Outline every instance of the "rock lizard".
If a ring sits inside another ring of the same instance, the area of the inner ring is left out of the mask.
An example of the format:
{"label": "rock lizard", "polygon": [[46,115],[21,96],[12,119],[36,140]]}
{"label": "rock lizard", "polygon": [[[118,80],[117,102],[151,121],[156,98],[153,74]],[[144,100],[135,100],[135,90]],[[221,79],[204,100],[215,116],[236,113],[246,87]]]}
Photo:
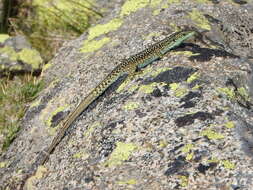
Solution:
{"label": "rock lizard", "polygon": [[39,164],[42,165],[46,162],[49,156],[64,136],[66,131],[79,115],[94,101],[101,95],[102,95],[107,88],[116,81],[122,76],[126,74],[128,75],[128,79],[130,78],[142,68],[155,61],[159,59],[169,51],[174,48],[180,45],[184,41],[197,34],[196,30],[190,29],[186,29],[172,34],[160,41],[150,46],[146,49],[126,59],[123,59],[120,64],[113,69],[110,74],[91,91],[66,118],[62,123],[57,134],[52,141],[52,142],[46,151],[43,158],[40,158]]}

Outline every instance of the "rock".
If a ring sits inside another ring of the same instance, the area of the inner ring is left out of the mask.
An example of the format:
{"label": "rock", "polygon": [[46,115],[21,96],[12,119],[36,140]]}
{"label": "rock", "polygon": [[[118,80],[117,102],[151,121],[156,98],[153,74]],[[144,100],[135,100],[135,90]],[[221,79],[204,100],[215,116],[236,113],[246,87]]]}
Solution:
{"label": "rock", "polygon": [[30,43],[22,36],[17,36],[13,37],[4,38],[3,39],[0,43],[1,44],[0,51],[0,77],[3,76],[14,75],[26,73],[36,73],[40,72],[42,65],[43,61],[38,51],[34,49],[32,49]]}
{"label": "rock", "polygon": [[246,90],[233,84],[233,79],[238,78],[237,84],[242,84],[248,73],[241,69],[247,66],[242,62],[235,64],[236,57],[222,50],[210,48],[199,42],[186,43],[146,68],[130,82],[114,86],[79,116],[44,166],[38,166],[37,162],[44,149],[49,146],[59,127],[59,123],[97,84],[123,59],[141,51],[148,45],[163,38],[180,26],[192,23],[199,28],[206,29],[211,28],[204,15],[214,10],[213,3],[200,3],[185,0],[179,1],[143,0],[117,0],[117,7],[98,24],[91,27],[88,32],[62,47],[43,73],[47,87],[31,105],[23,119],[21,131],[8,150],[1,156],[0,183],[4,188],[16,189],[152,189],[249,189],[253,186],[252,145],[252,108],[246,104],[248,95]]}

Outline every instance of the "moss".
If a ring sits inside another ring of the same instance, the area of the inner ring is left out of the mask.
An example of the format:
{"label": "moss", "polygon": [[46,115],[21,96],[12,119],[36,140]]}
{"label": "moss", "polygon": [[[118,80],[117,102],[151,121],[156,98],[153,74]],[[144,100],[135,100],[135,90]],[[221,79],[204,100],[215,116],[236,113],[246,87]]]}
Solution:
{"label": "moss", "polygon": [[213,140],[223,139],[224,137],[225,136],[216,132],[211,129],[205,129],[207,130],[203,130],[200,134],[202,136],[206,136],[208,139]]}
{"label": "moss", "polygon": [[202,13],[195,9],[193,11],[189,13],[189,15],[190,19],[194,21],[198,27],[203,28],[201,29],[211,30],[211,27],[208,21],[203,15]]}
{"label": "moss", "polygon": [[131,155],[137,148],[136,144],[130,143],[117,142],[115,150],[114,150],[110,156],[108,161],[106,162],[106,166],[110,167],[120,165],[123,163],[121,162],[128,160]]}
{"label": "moss", "polygon": [[235,164],[231,162],[228,160],[225,160],[221,161],[221,162],[226,169],[230,169],[231,170],[235,169]]}
{"label": "moss", "polygon": [[188,76],[187,83],[190,83],[194,81],[200,77],[200,74],[197,72],[193,73],[189,78]]}
{"label": "moss", "polygon": [[18,57],[18,56],[16,52],[13,48],[9,46],[4,46],[6,47],[0,48],[0,53],[2,54],[6,54],[11,61],[17,61]]}
{"label": "moss", "polygon": [[118,181],[117,184],[122,185],[133,185],[137,184],[137,183],[136,179],[130,179],[126,181]]}
{"label": "moss", "polygon": [[110,42],[110,38],[106,37],[104,38],[100,39],[102,40],[85,41],[82,48],[79,50],[84,53],[93,52],[99,49],[105,45],[106,44]]}
{"label": "moss", "polygon": [[42,58],[40,56],[39,52],[35,50],[25,48],[23,49],[19,52],[17,53],[18,57],[18,59],[22,61],[27,64],[31,65],[33,69],[39,69],[43,62]]}
{"label": "moss", "polygon": [[8,34],[0,34],[0,43],[4,43],[6,39],[7,40],[10,36]]}
{"label": "moss", "polygon": [[124,22],[120,19],[114,19],[109,22],[105,24],[99,24],[94,27],[90,28],[89,33],[88,39],[89,41],[94,39],[94,38],[98,37],[103,34],[105,34],[118,29],[123,23]]}
{"label": "moss", "polygon": [[150,0],[127,0],[123,5],[121,8],[121,11],[120,15],[121,17],[129,15],[132,13],[137,11],[137,10],[145,7],[149,4]]}
{"label": "moss", "polygon": [[139,107],[139,103],[137,102],[130,102],[126,103],[123,107],[124,110],[128,110],[128,111],[136,109]]}

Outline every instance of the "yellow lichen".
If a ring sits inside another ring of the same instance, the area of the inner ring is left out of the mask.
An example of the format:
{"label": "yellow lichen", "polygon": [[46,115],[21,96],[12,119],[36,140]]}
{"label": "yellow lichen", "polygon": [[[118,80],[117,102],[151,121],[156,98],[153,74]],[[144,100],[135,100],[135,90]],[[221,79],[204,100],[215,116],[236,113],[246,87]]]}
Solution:
{"label": "yellow lichen", "polygon": [[139,103],[137,102],[130,102],[126,103],[123,107],[123,109],[128,110],[133,110],[139,107]]}
{"label": "yellow lichen", "polygon": [[6,42],[4,41],[10,37],[8,34],[0,34],[0,43]]}
{"label": "yellow lichen", "polygon": [[200,134],[201,136],[205,136],[209,139],[214,140],[223,139],[224,137],[224,135],[218,133],[210,129],[205,129],[207,130],[203,130]]}
{"label": "yellow lichen", "polygon": [[191,76],[187,78],[187,83],[190,83],[194,81],[199,78],[200,74],[197,72],[195,72],[195,73],[191,75]]}
{"label": "yellow lichen", "polygon": [[154,91],[154,87],[157,86],[157,83],[154,82],[147,85],[144,85],[140,86],[139,91],[143,92],[144,93],[149,94],[153,92]]}
{"label": "yellow lichen", "polygon": [[187,161],[192,160],[193,156],[194,156],[194,152],[190,152],[192,153],[188,153],[186,157],[186,159]]}
{"label": "yellow lichen", "polygon": [[183,187],[187,187],[188,185],[188,177],[186,176],[179,176],[180,181],[180,185]]}
{"label": "yellow lichen", "polygon": [[170,4],[173,4],[176,3],[174,4],[179,3],[182,1],[180,0],[167,0],[167,2],[170,6]]}
{"label": "yellow lichen", "polygon": [[101,126],[101,123],[99,122],[94,122],[91,126],[90,125],[84,134],[85,137],[88,138],[96,128]]}
{"label": "yellow lichen", "polygon": [[122,185],[133,185],[137,184],[137,181],[134,179],[130,179],[126,181],[118,181],[117,184]]}
{"label": "yellow lichen", "polygon": [[218,88],[217,90],[221,93],[227,94],[226,95],[227,97],[231,99],[234,99],[235,97],[235,93],[233,89],[231,88]]}
{"label": "yellow lichen", "polygon": [[3,168],[7,166],[7,162],[0,162],[0,168]]}
{"label": "yellow lichen", "polygon": [[230,169],[231,170],[235,169],[235,164],[231,162],[228,160],[225,160],[221,161],[221,162],[226,169]]}
{"label": "yellow lichen", "polygon": [[48,63],[43,66],[43,71],[45,71],[52,66],[54,65],[50,63]]}
{"label": "yellow lichen", "polygon": [[200,55],[200,53],[193,53],[190,51],[176,51],[178,52],[174,52],[171,54],[178,55],[184,55],[188,57]]}
{"label": "yellow lichen", "polygon": [[191,151],[189,150],[191,150],[195,147],[194,146],[193,144],[186,144],[186,145],[181,148],[183,149],[181,149],[183,153],[187,153]]}
{"label": "yellow lichen", "polygon": [[85,152],[77,152],[79,153],[75,153],[73,156],[73,158],[79,159],[83,159],[84,160],[88,158],[89,156],[90,155]]}
{"label": "yellow lichen", "polygon": [[106,37],[104,38],[103,38],[100,40],[94,40],[90,41],[86,40],[83,45],[83,47],[79,50],[84,53],[93,52],[99,49],[105,45],[106,44],[110,42],[110,38]]}
{"label": "yellow lichen", "polygon": [[50,116],[46,122],[46,123],[49,128],[52,124],[52,118],[58,113],[65,110],[67,106],[68,105],[63,105],[65,106],[61,106],[59,107],[54,111],[50,114]]}
{"label": "yellow lichen", "polygon": [[195,0],[196,2],[201,3],[208,3],[208,0]]}
{"label": "yellow lichen", "polygon": [[160,68],[159,68],[152,72],[151,75],[153,77],[155,77],[159,74],[169,70],[172,70],[172,68],[164,67]]}
{"label": "yellow lichen", "polygon": [[159,143],[159,148],[165,148],[168,144],[168,142],[164,140],[160,140]]}
{"label": "yellow lichen", "polygon": [[238,89],[238,93],[247,100],[249,99],[249,95],[246,90],[245,88],[241,87],[239,88]]}
{"label": "yellow lichen", "polygon": [[123,5],[121,8],[121,12],[120,15],[121,17],[124,16],[130,15],[132,13],[137,11],[137,10],[145,7],[149,4],[150,0],[127,0]]}
{"label": "yellow lichen", "polygon": [[43,61],[38,51],[26,48],[23,49],[19,52],[16,54],[18,55],[18,59],[32,66],[33,69],[39,69],[43,62]]}
{"label": "yellow lichen", "polygon": [[26,189],[30,190],[35,189],[35,185],[33,183],[34,181],[42,178],[48,171],[48,169],[43,166],[38,166],[37,170],[35,174],[36,175],[34,175],[27,179],[26,184]]}
{"label": "yellow lichen", "polygon": [[120,19],[114,19],[109,22],[105,24],[99,24],[91,28],[90,27],[88,39],[90,41],[97,37],[98,37],[103,34],[105,34],[118,29],[123,23],[124,22]]}
{"label": "yellow lichen", "polygon": [[41,100],[40,99],[38,100],[33,101],[30,105],[30,108],[36,107],[36,106],[40,105]]}
{"label": "yellow lichen", "polygon": [[194,21],[198,27],[203,28],[201,29],[211,30],[211,29],[210,25],[208,21],[204,16],[202,13],[195,9],[193,11],[189,13],[189,15],[190,19]]}
{"label": "yellow lichen", "polygon": [[152,7],[156,7],[160,5],[163,0],[151,0],[150,5]]}
{"label": "yellow lichen", "polygon": [[232,121],[230,121],[226,123],[225,122],[225,126],[228,128],[234,128],[235,126],[234,122]]}
{"label": "yellow lichen", "polygon": [[118,142],[116,143],[116,147],[115,149],[110,156],[108,161],[107,161],[105,165],[110,167],[120,165],[123,163],[121,162],[128,160],[131,155],[137,148],[137,146],[135,144],[131,143]]}
{"label": "yellow lichen", "polygon": [[170,86],[171,90],[173,90],[176,97],[180,97],[185,95],[188,91],[186,88],[179,87],[181,86],[177,83],[172,83],[168,86]]}

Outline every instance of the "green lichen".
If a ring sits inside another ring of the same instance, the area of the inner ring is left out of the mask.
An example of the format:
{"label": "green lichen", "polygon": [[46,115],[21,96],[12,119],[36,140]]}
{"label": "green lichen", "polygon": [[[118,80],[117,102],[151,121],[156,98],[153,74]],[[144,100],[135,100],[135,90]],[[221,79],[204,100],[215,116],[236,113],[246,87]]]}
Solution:
{"label": "green lichen", "polygon": [[235,126],[235,125],[233,121],[230,121],[224,124],[226,126],[224,127],[230,128],[234,128]]}
{"label": "green lichen", "polygon": [[91,28],[90,27],[88,39],[90,41],[97,37],[98,37],[103,34],[105,34],[118,29],[123,23],[124,22],[120,19],[114,19],[109,22],[105,24],[99,24]]}
{"label": "green lichen", "polygon": [[118,142],[116,143],[116,147],[115,149],[110,156],[108,161],[107,161],[105,165],[109,167],[120,165],[123,163],[121,162],[128,160],[131,155],[137,148],[137,146],[135,144],[131,143]]}
{"label": "green lichen", "polygon": [[162,9],[157,9],[153,11],[152,14],[154,16],[156,16],[160,14],[161,10]]}
{"label": "green lichen", "polygon": [[128,111],[136,109],[139,107],[139,103],[137,102],[130,102],[126,103],[123,107],[124,110],[128,110]]}
{"label": "green lichen", "polygon": [[86,40],[83,45],[83,46],[80,50],[81,52],[86,53],[93,52],[99,49],[105,45],[106,44],[110,42],[110,38],[106,37],[104,38],[103,38],[100,40],[96,40],[90,41]]}
{"label": "green lichen", "polygon": [[23,49],[19,52],[17,53],[18,57],[18,59],[22,61],[27,64],[31,65],[33,69],[39,69],[43,62],[43,61],[38,51],[26,48]]}
{"label": "green lichen", "polygon": [[101,126],[101,123],[99,122],[95,122],[90,126],[89,126],[87,130],[84,134],[85,137],[88,138],[96,128]]}
{"label": "green lichen", "polygon": [[190,83],[194,81],[200,77],[200,74],[197,72],[193,73],[190,77],[187,78],[187,83]]}
{"label": "green lichen", "polygon": [[4,43],[6,39],[8,39],[10,36],[7,34],[0,34],[0,43]]}
{"label": "green lichen", "polygon": [[217,88],[218,92],[225,94],[229,99],[235,99],[235,93],[233,89],[231,88],[218,88],[218,90]]}
{"label": "green lichen", "polygon": [[152,8],[159,6],[163,0],[151,0],[150,5]]}
{"label": "green lichen", "polygon": [[223,139],[224,137],[225,136],[221,134],[216,132],[211,129],[205,129],[207,130],[203,130],[200,134],[202,136],[206,136],[208,139],[213,140]]}
{"label": "green lichen", "polygon": [[118,181],[117,184],[122,185],[133,185],[137,184],[137,180],[135,179],[130,179],[126,181]]}
{"label": "green lichen", "polygon": [[65,110],[67,106],[68,105],[63,105],[65,106],[61,106],[56,109],[56,110],[51,113],[47,121],[46,120],[46,125],[49,127],[51,127],[52,123],[52,119],[56,114]]}
{"label": "green lichen", "polygon": [[140,91],[146,94],[149,94],[153,92],[155,87],[158,85],[156,84],[158,83],[154,82],[147,85],[144,85],[140,86],[139,91]]}
{"label": "green lichen", "polygon": [[235,164],[231,162],[228,160],[225,160],[221,161],[221,162],[226,169],[230,169],[231,170],[235,169]]}
{"label": "green lichen", "polygon": [[210,30],[211,30],[211,27],[208,21],[204,16],[202,13],[195,9],[193,11],[189,13],[189,15],[190,19],[194,21],[197,26],[203,29]]}
{"label": "green lichen", "polygon": [[123,5],[121,8],[121,12],[120,15],[121,17],[129,15],[134,12],[135,12],[140,9],[145,7],[149,4],[150,0],[127,0]]}

